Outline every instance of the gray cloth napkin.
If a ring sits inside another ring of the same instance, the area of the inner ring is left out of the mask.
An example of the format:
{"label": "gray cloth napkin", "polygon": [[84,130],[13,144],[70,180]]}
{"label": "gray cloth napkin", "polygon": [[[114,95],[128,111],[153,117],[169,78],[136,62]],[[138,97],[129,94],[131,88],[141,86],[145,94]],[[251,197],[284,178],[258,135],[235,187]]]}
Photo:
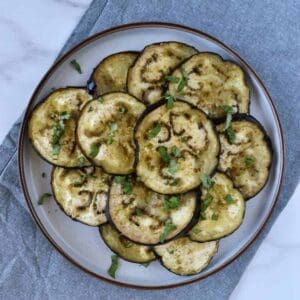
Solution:
{"label": "gray cloth napkin", "polygon": [[145,21],[161,21],[179,23],[197,28],[219,38],[241,54],[254,68],[262,78],[273,97],[280,116],[284,131],[286,148],[285,172],[284,181],[279,199],[271,219],[259,237],[242,256],[229,266],[213,276],[191,285],[170,290],[154,291],[139,291],[118,287],[98,280],[82,272],[59,255],[42,235],[33,222],[29,213],[19,184],[16,153],[19,122],[15,124],[0,147],[0,299],[152,299],[203,299],[208,300],[227,299],[234,288],[243,272],[280,212],[287,203],[299,180],[299,167],[300,149],[299,134],[300,130],[299,121],[300,104],[299,98],[300,42],[300,2],[296,0],[276,1],[228,1],[170,0],[166,1],[152,0],[142,1],[120,0],[94,0],[64,47],[63,52],[84,38],[109,27],[130,22]]}

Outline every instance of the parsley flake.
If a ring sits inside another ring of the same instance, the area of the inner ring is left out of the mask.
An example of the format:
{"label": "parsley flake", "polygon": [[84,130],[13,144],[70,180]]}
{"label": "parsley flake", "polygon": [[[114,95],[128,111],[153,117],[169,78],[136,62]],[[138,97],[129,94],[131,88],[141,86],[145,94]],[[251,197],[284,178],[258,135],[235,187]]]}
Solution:
{"label": "parsley flake", "polygon": [[252,166],[254,162],[254,158],[252,157],[247,156],[246,158],[245,156],[245,163],[247,167],[248,167]]}
{"label": "parsley flake", "polygon": [[203,173],[201,175],[201,180],[203,187],[207,190],[208,190],[213,186],[214,182],[209,176]]}
{"label": "parsley flake", "polygon": [[92,144],[91,149],[89,155],[91,158],[95,158],[97,155],[99,151],[99,145],[97,144]]}
{"label": "parsley flake", "polygon": [[176,225],[173,224],[171,219],[167,219],[165,223],[165,226],[163,231],[159,238],[159,242],[162,243],[163,243],[171,231],[175,230],[177,228]]}
{"label": "parsley flake", "polygon": [[164,99],[168,102],[167,103],[166,105],[168,110],[172,108],[174,106],[174,102],[176,101],[175,97],[168,92],[167,91],[164,95]]}
{"label": "parsley flake", "polygon": [[115,278],[116,272],[118,268],[118,263],[119,257],[116,255],[112,255],[111,258],[111,263],[110,267],[107,272],[108,272],[108,273],[111,277]]}
{"label": "parsley flake", "polygon": [[211,218],[213,221],[217,221],[219,216],[217,213],[213,213],[211,217]]}
{"label": "parsley flake", "polygon": [[159,133],[161,129],[161,126],[158,122],[150,131],[149,129],[148,136],[149,138],[153,138],[157,136]]}
{"label": "parsley flake", "polygon": [[171,196],[169,199],[165,199],[164,205],[164,209],[169,210],[173,209],[178,208],[180,204],[180,200],[179,197],[175,196]]}
{"label": "parsley flake", "polygon": [[181,79],[175,76],[169,75],[170,76],[165,76],[165,80],[170,82],[173,83],[178,83],[180,80]]}
{"label": "parsley flake", "polygon": [[231,195],[229,194],[228,193],[225,197],[225,200],[227,204],[229,204],[233,203],[233,199]]}
{"label": "parsley flake", "polygon": [[45,193],[41,195],[38,200],[38,205],[42,205],[45,201],[46,199],[52,196],[52,194],[50,193]]}
{"label": "parsley flake", "polygon": [[128,195],[132,193],[132,189],[133,189],[131,182],[132,181],[128,178],[130,177],[124,176],[116,176],[115,179],[116,183],[120,184],[122,188],[124,194],[128,194]]}
{"label": "parsley flake", "polygon": [[70,63],[71,66],[80,74],[82,74],[81,66],[80,65],[76,60],[77,59],[73,59]]}

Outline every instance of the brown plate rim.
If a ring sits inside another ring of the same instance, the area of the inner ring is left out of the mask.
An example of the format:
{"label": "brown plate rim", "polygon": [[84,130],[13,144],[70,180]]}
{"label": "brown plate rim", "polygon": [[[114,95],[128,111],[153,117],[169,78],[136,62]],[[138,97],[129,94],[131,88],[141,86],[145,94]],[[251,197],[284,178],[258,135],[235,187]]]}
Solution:
{"label": "brown plate rim", "polygon": [[[18,145],[18,163],[19,175],[22,188],[29,209],[34,220],[46,238],[59,253],[80,269],[97,278],[116,285],[123,287],[148,290],[155,290],[178,287],[198,281],[216,273],[226,267],[245,252],[247,248],[251,245],[261,232],[269,219],[277,202],[282,183],[284,168],[284,164],[285,150],[281,123],[272,98],[266,87],[258,75],[246,61],[236,52],[216,38],[200,30],[174,23],[154,22],[140,22],[138,23],[130,23],[110,28],[95,34],[83,40],[69,50],[57,60],[53,64],[43,77],[33,93],[27,106],[23,119],[20,130]],[[276,124],[279,135],[282,152],[280,154],[280,179],[273,199],[270,211],[252,237],[240,250],[227,261],[214,270],[206,274],[201,276],[201,272],[198,277],[179,283],[157,286],[145,286],[125,283],[120,281],[115,281],[97,274],[81,265],[66,253],[55,241],[49,234],[36,213],[34,208],[26,185],[23,155],[26,126],[30,112],[33,107],[34,101],[48,79],[57,68],[63,63],[75,52],[92,42],[100,38],[116,32],[120,32],[125,30],[139,28],[150,28],[157,27],[162,28],[175,29],[194,34],[210,41],[221,47],[237,59],[241,65],[249,70],[259,83],[265,95],[276,118]]]}

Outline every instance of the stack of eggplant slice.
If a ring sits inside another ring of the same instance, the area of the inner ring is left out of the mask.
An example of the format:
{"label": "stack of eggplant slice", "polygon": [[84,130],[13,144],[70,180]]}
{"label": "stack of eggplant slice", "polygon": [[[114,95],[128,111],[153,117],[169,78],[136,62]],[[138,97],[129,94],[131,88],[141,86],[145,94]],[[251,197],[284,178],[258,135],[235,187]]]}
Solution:
{"label": "stack of eggplant slice", "polygon": [[136,263],[148,263],[158,258],[164,267],[178,275],[191,275],[201,272],[209,263],[217,251],[219,240],[233,233],[242,223],[245,212],[245,201],[256,195],[267,182],[272,159],[271,142],[261,124],[249,114],[250,95],[243,71],[237,64],[224,60],[217,54],[197,51],[194,47],[177,42],[164,42],[146,46],[140,53],[134,51],[113,54],[100,62],[94,70],[86,88],[62,88],[53,92],[33,110],[29,123],[29,137],[34,147],[43,158],[54,165],[51,182],[54,198],[65,213],[73,219],[91,226],[100,226],[100,235],[108,247],[117,255],[128,261]]}

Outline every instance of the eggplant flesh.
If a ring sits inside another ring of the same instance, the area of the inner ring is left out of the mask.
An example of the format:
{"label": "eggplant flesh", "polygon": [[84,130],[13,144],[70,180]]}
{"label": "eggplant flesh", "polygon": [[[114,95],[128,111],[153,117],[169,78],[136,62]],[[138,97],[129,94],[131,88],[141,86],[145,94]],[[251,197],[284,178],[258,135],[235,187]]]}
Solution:
{"label": "eggplant flesh", "polygon": [[247,115],[236,115],[231,125],[236,137],[234,142],[230,143],[224,130],[224,123],[217,126],[217,129],[219,133],[221,145],[221,151],[218,169],[228,175],[231,179],[236,187],[240,190],[245,199],[248,199],[256,195],[265,185],[269,176],[269,171],[272,161],[272,150],[270,140],[262,126],[258,122],[256,119]]}
{"label": "eggplant flesh", "polygon": [[54,167],[52,174],[52,179],[51,183],[54,197],[58,204],[66,214],[73,219],[91,226],[98,226],[107,222],[106,214],[105,213],[108,196],[109,184],[110,176],[106,174],[99,168],[92,167],[82,168],[84,169],[74,168],[70,169],[59,167]]}
{"label": "eggplant flesh", "polygon": [[84,157],[76,142],[76,131],[77,121],[81,108],[93,98],[82,88],[62,88],[53,92],[40,104],[34,109],[30,117],[28,127],[28,134],[34,148],[41,156],[43,158],[50,163],[58,166],[67,167],[87,166],[90,165],[89,161]]}
{"label": "eggplant flesh", "polygon": [[160,258],[162,265],[170,271],[178,275],[184,276],[197,274],[203,270],[210,262],[218,249],[218,241],[214,241],[202,243],[192,241],[187,237],[181,237],[162,245],[154,247],[154,251]]}
{"label": "eggplant flesh", "polygon": [[245,203],[242,195],[233,185],[232,181],[224,174],[217,172],[212,178],[214,185],[208,190],[202,187],[201,190],[202,194],[201,198],[202,206],[201,204],[200,218],[198,222],[191,230],[188,235],[192,240],[202,242],[219,239],[228,235],[235,231],[242,223],[245,210]]}
{"label": "eggplant flesh", "polygon": [[164,42],[146,46],[136,60],[132,67],[129,69],[127,81],[128,92],[147,104],[151,104],[156,102],[162,98],[166,82],[165,77],[170,74],[173,70],[185,60],[197,52],[197,50],[190,46],[177,42]]}
{"label": "eggplant flesh", "polygon": [[105,224],[100,227],[100,234],[104,241],[110,249],[120,257],[128,261],[136,263],[145,263],[150,262],[156,259],[155,253],[151,250],[149,246],[145,246],[134,243],[125,237],[112,226],[109,224]]}
{"label": "eggplant flesh", "polygon": [[[165,209],[165,203],[170,197],[157,193],[147,188],[143,183],[131,176],[128,179],[132,187],[132,192],[129,194],[124,193],[121,185],[114,180],[111,186],[109,196],[108,211],[110,220],[121,233],[130,240],[140,244],[149,245],[154,245],[171,239],[186,230],[194,219],[197,207],[198,197],[197,193],[193,191],[182,195],[177,195],[179,203],[178,207],[171,209]],[[167,220],[176,226],[168,233],[163,241],[159,240],[165,229]]]}
{"label": "eggplant flesh", "polygon": [[[218,163],[219,147],[219,141],[218,136],[212,123],[203,112],[187,103],[180,101],[176,101],[171,109],[167,109],[164,100],[160,103],[154,104],[154,108],[149,107],[137,124],[135,131],[135,138],[137,147],[136,168],[137,174],[147,187],[159,193],[166,194],[172,194],[183,193],[193,189],[200,184],[200,178],[201,172],[209,175],[214,171]],[[155,137],[148,134],[160,123],[160,130]],[[168,154],[167,161],[160,152],[163,147]],[[163,138],[166,134],[164,128],[169,128],[168,139]],[[178,155],[171,152],[178,151]]]}
{"label": "eggplant flesh", "polygon": [[91,79],[95,86],[94,91],[95,97],[111,92],[126,92],[127,75],[129,67],[133,64],[139,52],[127,51],[129,52],[124,52],[116,53],[105,58],[104,58],[94,70],[92,74]]}
{"label": "eggplant flesh", "polygon": [[[232,107],[234,112],[245,113],[249,113],[249,106],[250,98],[249,89],[246,83],[244,73],[240,66],[230,61],[225,61],[217,54],[204,52],[193,56],[185,62],[177,69],[172,74],[173,77],[179,78],[178,83],[170,83],[168,88],[170,93],[177,96],[176,98],[183,100],[200,108],[213,119],[217,119],[227,116],[222,106],[227,105]],[[186,84],[182,90],[178,92],[178,86],[183,77],[182,70],[184,68],[188,78]]]}
{"label": "eggplant flesh", "polygon": [[144,104],[128,94],[116,92],[104,95],[99,98],[88,103],[83,109],[78,122],[77,135],[78,142],[83,152],[90,159],[94,165],[102,167],[107,173],[116,174],[128,174],[134,171],[133,165],[134,161],[135,153],[133,138],[133,129],[138,119],[145,108]]}

